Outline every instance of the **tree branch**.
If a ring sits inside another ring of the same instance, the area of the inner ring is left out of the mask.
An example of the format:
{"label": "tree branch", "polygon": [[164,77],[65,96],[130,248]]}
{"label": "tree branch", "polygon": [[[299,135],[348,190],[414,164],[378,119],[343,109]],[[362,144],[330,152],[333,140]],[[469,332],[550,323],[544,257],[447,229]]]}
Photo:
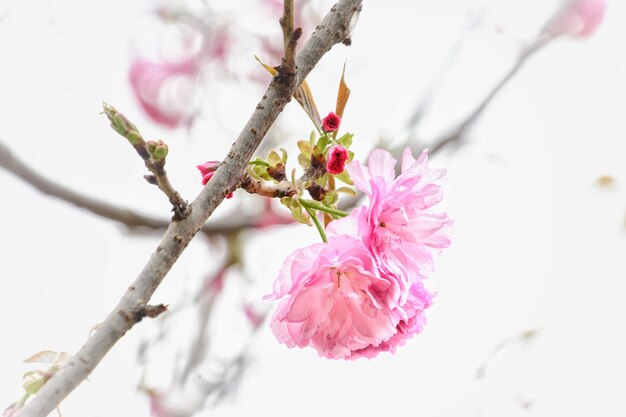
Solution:
{"label": "tree branch", "polygon": [[523,49],[514,65],[509,70],[492,89],[472,112],[448,135],[438,140],[429,147],[429,152],[431,155],[439,151],[448,145],[452,143],[460,141],[471,127],[506,84],[507,85],[529,59],[532,56],[553,38],[550,37],[539,36],[534,43]]}
{"label": "tree branch", "polygon": [[295,60],[296,56],[296,45],[298,40],[302,34],[302,28],[300,27],[294,29],[294,0],[284,0],[283,15],[279,20],[283,34],[284,46],[284,55],[282,61],[282,70],[292,73],[294,73],[296,64]]}
{"label": "tree branch", "polygon": [[[114,221],[132,230],[143,229],[154,231],[165,230],[171,223],[167,220],[142,214],[125,207],[120,206],[82,194],[48,178],[39,173],[20,159],[0,140],[0,166],[20,179],[31,185],[40,192],[46,195],[60,200],[86,210],[97,216]],[[260,227],[259,220],[256,216],[239,216],[222,220],[220,222],[204,224],[201,230],[205,235],[227,234],[247,228]],[[276,224],[291,224],[287,217],[286,220]]]}
{"label": "tree branch", "polygon": [[145,307],[155,291],[187,245],[226,196],[237,187],[246,171],[247,165],[257,147],[294,92],[325,53],[334,45],[341,42],[347,37],[350,20],[363,0],[340,0],[326,16],[296,58],[297,70],[294,78],[279,73],[272,81],[265,94],[219,168],[208,184],[191,204],[191,213],[183,221],[172,221],[157,248],[135,281],[128,289],[118,304],[95,332],[65,366],[58,370],[44,385],[32,401],[19,413],[20,417],[45,417],[90,374],[113,346],[136,323],[134,319],[136,312]]}
{"label": "tree branch", "polygon": [[[128,208],[109,203],[80,193],[50,179],[40,174],[20,159],[0,140],[0,166],[26,183],[31,185],[41,193],[86,210],[97,216],[116,222],[126,227],[130,230],[142,230],[155,231],[167,229],[170,224],[169,220],[162,219],[142,214]],[[244,229],[262,227],[257,216],[242,216],[221,220],[215,223],[206,223],[201,230],[207,236],[228,234]],[[291,224],[290,217],[285,217],[284,221],[277,220],[276,224]]]}

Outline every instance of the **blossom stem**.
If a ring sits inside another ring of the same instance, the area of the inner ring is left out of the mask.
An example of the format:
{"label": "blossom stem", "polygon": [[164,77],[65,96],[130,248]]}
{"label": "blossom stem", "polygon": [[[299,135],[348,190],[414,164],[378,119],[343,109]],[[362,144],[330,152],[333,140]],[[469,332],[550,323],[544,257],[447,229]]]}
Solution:
{"label": "blossom stem", "polygon": [[305,200],[301,198],[298,200],[303,207],[312,209],[320,211],[334,215],[340,217],[345,217],[349,215],[349,213],[344,211],[325,206],[324,205],[314,201]]}
{"label": "blossom stem", "polygon": [[312,219],[321,237],[323,242],[327,244],[328,240],[323,227],[318,218],[314,210],[304,205],[303,205],[305,209]]}

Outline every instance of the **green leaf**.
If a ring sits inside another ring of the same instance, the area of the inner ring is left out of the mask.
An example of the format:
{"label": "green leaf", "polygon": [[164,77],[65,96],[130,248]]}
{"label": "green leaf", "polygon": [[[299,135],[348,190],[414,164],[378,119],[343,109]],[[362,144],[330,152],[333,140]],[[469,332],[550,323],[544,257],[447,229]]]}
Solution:
{"label": "green leaf", "polygon": [[301,153],[301,154],[298,155],[298,163],[305,169],[311,166],[311,161],[310,156],[308,157]]}
{"label": "green leaf", "polygon": [[259,157],[256,157],[256,158],[250,161],[249,164],[250,165],[256,165],[269,166],[269,163]]}
{"label": "green leaf", "polygon": [[356,194],[355,190],[349,187],[341,187],[336,190],[337,192],[346,194],[350,195],[354,197],[356,196]]}
{"label": "green leaf", "polygon": [[353,183],[348,174],[347,171],[345,171],[340,174],[336,175],[335,174],[335,178],[348,185],[353,185]]}
{"label": "green leaf", "polygon": [[247,171],[248,175],[254,179],[258,180],[262,180],[262,178],[255,172],[254,167],[249,166]]}
{"label": "green leaf", "polygon": [[351,146],[353,139],[354,134],[348,133],[347,133],[337,140],[337,142],[338,144],[344,146],[345,148],[349,148]]}
{"label": "green leaf", "polygon": [[287,151],[283,148],[280,148],[281,154],[281,161],[284,165],[287,163],[288,157]]}
{"label": "green leaf", "polygon": [[29,381],[24,382],[23,387],[25,389],[26,393],[32,395],[36,394],[46,381],[46,378],[42,377],[38,378],[32,379],[27,380]]}
{"label": "green leaf", "polygon": [[253,171],[256,175],[257,179],[261,179],[269,181],[272,180],[271,176],[269,175],[267,171],[267,167],[260,165],[255,165],[252,169]]}
{"label": "green leaf", "polygon": [[319,137],[315,150],[317,154],[322,154],[328,145],[331,141],[330,137],[326,134]]}
{"label": "green leaf", "polygon": [[281,157],[279,155],[276,151],[272,150],[273,151],[270,151],[268,155],[268,159],[267,159],[270,165],[270,166],[274,166],[278,165],[281,161]]}
{"label": "green leaf", "polygon": [[281,199],[281,203],[288,208],[291,212],[293,218],[300,223],[308,225],[311,225],[310,219],[304,212],[302,207],[299,203],[298,200],[290,197],[284,197]]}
{"label": "green leaf", "polygon": [[264,63],[255,55],[254,55],[256,60],[262,65],[265,70],[269,72],[272,76],[275,76],[278,72],[275,68],[268,65]]}
{"label": "green leaf", "polygon": [[306,156],[310,156],[312,153],[313,148],[311,144],[307,141],[303,140],[301,140],[297,142],[298,149]]}
{"label": "green leaf", "polygon": [[280,199],[281,205],[282,203],[285,207],[290,208],[291,206],[292,201],[293,201],[291,197],[284,197]]}
{"label": "green leaf", "polygon": [[327,190],[323,202],[326,205],[330,207],[336,203],[338,199],[338,194],[336,191],[332,190]]}

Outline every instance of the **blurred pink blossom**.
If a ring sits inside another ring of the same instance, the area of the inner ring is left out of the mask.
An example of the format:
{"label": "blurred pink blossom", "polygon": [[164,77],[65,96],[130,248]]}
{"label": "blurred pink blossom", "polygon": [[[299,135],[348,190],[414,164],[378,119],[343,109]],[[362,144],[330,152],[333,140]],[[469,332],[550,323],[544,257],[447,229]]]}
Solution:
{"label": "blurred pink blossom", "polygon": [[245,304],[243,308],[244,309],[244,313],[250,324],[251,324],[253,329],[259,328],[261,324],[265,321],[266,313],[258,311],[255,307],[249,304]]}
{"label": "blurred pink blossom", "polygon": [[20,409],[16,403],[12,403],[8,408],[4,410],[2,417],[16,417]]}
{"label": "blurred pink blossom", "polygon": [[177,61],[154,62],[143,59],[136,59],[131,65],[129,76],[131,87],[142,108],[153,121],[169,128],[174,128],[189,122],[192,118],[193,85],[200,69],[200,61],[197,57],[193,56]]}
{"label": "blurred pink blossom", "polygon": [[[313,30],[320,21],[320,17],[316,14],[311,6],[312,0],[300,0],[295,2],[294,7],[294,23],[295,27],[302,27],[303,31],[303,35],[301,39],[305,39]],[[265,60],[272,62],[280,62],[283,52],[283,45],[282,36],[261,36],[260,39],[262,48],[264,52],[263,56]],[[275,17],[281,16],[283,12],[283,0],[262,0],[265,5],[269,10],[271,15]],[[298,42],[297,48],[300,48],[304,42]]]}
{"label": "blurred pink blossom", "polygon": [[255,223],[254,221],[253,227],[258,228],[265,228],[277,225],[282,225],[295,223],[293,217],[282,214],[277,213],[274,209],[272,202],[273,199],[267,198],[265,200],[264,209],[262,213],[257,217]]}
{"label": "blurred pink blossom", "polygon": [[606,9],[606,0],[568,0],[561,10],[548,22],[543,32],[556,36],[566,35],[577,37],[589,37],[594,33],[603,20]]}

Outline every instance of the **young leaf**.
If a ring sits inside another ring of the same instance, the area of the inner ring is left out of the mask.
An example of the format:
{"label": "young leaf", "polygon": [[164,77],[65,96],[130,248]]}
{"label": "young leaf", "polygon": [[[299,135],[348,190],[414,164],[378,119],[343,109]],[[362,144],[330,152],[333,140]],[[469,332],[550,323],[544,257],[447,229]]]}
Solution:
{"label": "young leaf", "polygon": [[327,190],[323,202],[326,205],[330,207],[336,203],[338,199],[338,194],[336,191],[332,190]]}
{"label": "young leaf", "polygon": [[305,80],[295,92],[293,96],[301,106],[314,124],[318,129],[321,125],[321,118],[319,112],[317,108],[311,91],[308,85]]}
{"label": "young leaf", "polygon": [[322,154],[330,142],[331,141],[328,135],[324,135],[320,136],[320,137],[315,148],[316,154]]}
{"label": "young leaf", "polygon": [[356,194],[355,190],[349,187],[341,187],[336,190],[336,191],[342,193],[350,195],[354,197],[356,196]]}
{"label": "young leaf", "polygon": [[45,350],[37,353],[22,361],[28,363],[42,363],[51,364],[68,361],[70,357],[69,353],[63,352],[58,352],[49,350]]}
{"label": "young leaf", "polygon": [[[309,117],[318,130],[321,125],[321,119],[310,89],[305,79],[294,93],[293,96],[301,106]],[[255,59],[274,77],[278,72],[275,68],[265,64],[255,55]]]}
{"label": "young leaf", "polygon": [[340,137],[337,141],[338,144],[344,146],[342,147],[348,148],[351,146],[354,134],[348,133],[347,133]]}
{"label": "young leaf", "polygon": [[273,150],[269,152],[268,157],[268,161],[270,165],[271,166],[275,166],[281,163],[281,158],[276,151]]}
{"label": "young leaf", "polygon": [[348,185],[353,185],[353,183],[348,174],[347,171],[345,171],[340,174],[336,175],[335,174],[335,178]]}
{"label": "young leaf", "polygon": [[[351,92],[346,83],[345,82],[345,74],[346,64],[344,63],[342,74],[338,90],[336,106],[336,110],[335,113],[341,118],[343,118],[344,111]],[[333,134],[333,138],[336,138],[337,130]]]}
{"label": "young leaf", "polygon": [[298,163],[305,169],[311,166],[311,160],[310,156],[308,157],[304,154],[300,153],[298,156]]}
{"label": "young leaf", "polygon": [[273,76],[275,76],[278,72],[275,68],[268,65],[264,63],[255,55],[255,58],[263,67],[265,69]]}
{"label": "young leaf", "polygon": [[304,140],[301,140],[297,142],[298,149],[306,156],[310,156],[312,152],[312,146],[309,142]]}

